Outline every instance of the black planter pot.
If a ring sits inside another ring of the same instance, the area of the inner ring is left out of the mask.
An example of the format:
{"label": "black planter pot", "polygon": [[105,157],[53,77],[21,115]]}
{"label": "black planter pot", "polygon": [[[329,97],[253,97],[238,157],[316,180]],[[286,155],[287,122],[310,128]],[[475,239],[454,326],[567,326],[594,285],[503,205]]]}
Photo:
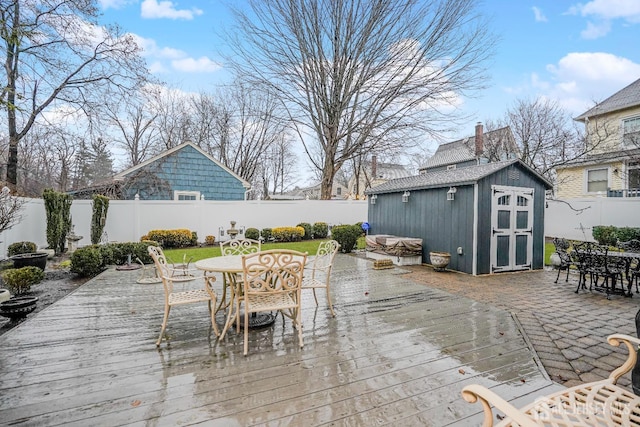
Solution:
{"label": "black planter pot", "polygon": [[13,297],[5,302],[0,303],[0,315],[8,318],[14,320],[26,317],[27,315],[35,310],[38,299],[37,297],[25,296],[21,297]]}
{"label": "black planter pot", "polygon": [[10,257],[14,264],[14,268],[21,268],[27,266],[34,266],[44,270],[46,266],[46,263],[48,255],[46,252],[36,252],[32,253],[28,253],[15,255]]}

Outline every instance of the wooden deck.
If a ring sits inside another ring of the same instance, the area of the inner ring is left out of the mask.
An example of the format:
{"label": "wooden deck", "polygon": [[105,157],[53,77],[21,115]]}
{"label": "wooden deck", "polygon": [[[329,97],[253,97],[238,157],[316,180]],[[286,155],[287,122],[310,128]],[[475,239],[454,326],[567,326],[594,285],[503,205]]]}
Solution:
{"label": "wooden deck", "polygon": [[407,281],[403,269],[372,270],[372,262],[350,255],[337,255],[333,276],[334,306],[338,317],[331,318],[322,292],[317,310],[310,291],[303,302],[304,348],[299,350],[291,325],[279,316],[274,326],[251,332],[248,357],[242,356],[242,335],[232,331],[219,343],[209,333],[206,304],[173,308],[169,321],[170,346],[155,347],[163,310],[161,285],[136,284],[138,272],[108,271],[0,337],[0,424],[16,426],[177,425],[245,426],[249,425],[344,426],[398,425],[411,426],[479,425],[480,405],[467,404],[459,395],[463,385],[481,383],[520,405],[558,388],[539,369],[515,321],[508,312]]}

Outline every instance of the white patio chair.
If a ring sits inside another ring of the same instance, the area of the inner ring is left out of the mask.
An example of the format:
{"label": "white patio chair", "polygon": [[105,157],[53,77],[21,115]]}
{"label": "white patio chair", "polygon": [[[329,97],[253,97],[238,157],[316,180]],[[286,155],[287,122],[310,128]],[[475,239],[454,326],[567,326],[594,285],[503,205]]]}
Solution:
{"label": "white patio chair", "polygon": [[244,355],[248,354],[248,337],[249,315],[253,313],[272,311],[278,311],[292,320],[293,326],[298,332],[299,347],[303,347],[302,329],[300,311],[300,294],[304,267],[306,262],[307,254],[291,250],[270,250],[243,256],[243,294],[236,297],[236,322],[239,321],[240,308],[244,305]]}
{"label": "white patio chair", "polygon": [[170,311],[172,306],[193,303],[204,302],[208,302],[208,307],[211,319],[211,323],[216,335],[220,335],[215,320],[216,295],[213,289],[213,284],[216,279],[212,276],[206,276],[204,288],[200,289],[176,292],[173,288],[174,282],[179,281],[179,277],[173,276],[171,270],[163,253],[161,247],[149,246],[148,251],[154,261],[158,273],[162,281],[164,289],[164,315],[161,330],[155,346],[160,346],[167,324]]}
{"label": "white patio chair", "polygon": [[334,258],[340,246],[338,242],[334,240],[321,242],[319,246],[315,257],[309,269],[310,273],[306,272],[303,280],[302,289],[312,289],[316,305],[318,304],[316,293],[316,289],[321,288],[326,289],[326,296],[332,316],[335,317],[335,313],[333,309],[330,293],[330,279]]}

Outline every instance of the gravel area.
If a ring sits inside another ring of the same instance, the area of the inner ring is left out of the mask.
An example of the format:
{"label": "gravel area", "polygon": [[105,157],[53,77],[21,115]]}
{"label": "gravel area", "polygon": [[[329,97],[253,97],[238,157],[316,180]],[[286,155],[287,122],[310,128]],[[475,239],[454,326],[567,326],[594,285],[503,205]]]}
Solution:
{"label": "gravel area", "polygon": [[[59,263],[64,259],[54,259],[48,261],[44,280],[37,284],[32,286],[30,292],[24,295],[38,297],[37,308],[25,318],[17,321],[11,321],[4,317],[0,317],[0,335],[10,330],[22,322],[65,296],[86,282],[89,278],[80,278],[75,273],[71,273],[68,268],[59,268]],[[0,288],[4,287],[0,279]]]}

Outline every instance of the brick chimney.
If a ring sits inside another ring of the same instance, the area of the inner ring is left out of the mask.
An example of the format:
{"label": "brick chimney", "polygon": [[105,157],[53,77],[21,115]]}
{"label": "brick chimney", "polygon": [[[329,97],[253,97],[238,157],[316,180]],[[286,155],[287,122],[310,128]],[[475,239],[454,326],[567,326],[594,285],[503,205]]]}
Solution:
{"label": "brick chimney", "polygon": [[482,155],[483,151],[483,126],[481,122],[477,122],[476,126],[475,127],[475,155],[478,157]]}
{"label": "brick chimney", "polygon": [[371,162],[371,174],[373,180],[377,179],[377,157],[376,155],[372,155]]}

